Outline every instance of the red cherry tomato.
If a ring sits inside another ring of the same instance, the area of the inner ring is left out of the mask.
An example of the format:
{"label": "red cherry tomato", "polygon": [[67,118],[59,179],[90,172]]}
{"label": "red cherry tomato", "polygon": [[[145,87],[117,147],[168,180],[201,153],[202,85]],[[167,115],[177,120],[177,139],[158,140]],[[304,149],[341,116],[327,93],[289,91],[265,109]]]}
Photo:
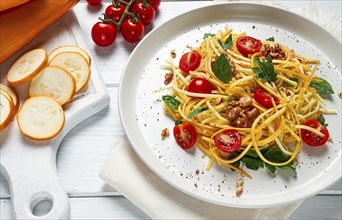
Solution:
{"label": "red cherry tomato", "polygon": [[238,150],[242,143],[242,141],[241,134],[236,130],[232,129],[228,129],[214,136],[214,143],[217,148],[221,151],[223,152],[230,153],[234,152]]}
{"label": "red cherry tomato", "polygon": [[322,137],[310,131],[303,129],[301,129],[301,137],[304,142],[308,145],[314,147],[320,146],[324,144],[328,141],[329,137],[329,133],[326,127],[320,124],[320,122],[314,119],[307,121],[304,125],[311,127],[318,130],[325,135]]}
{"label": "red cherry tomato", "polygon": [[185,149],[191,148],[195,143],[196,142],[197,134],[195,128],[189,123],[182,123],[184,124],[179,124],[174,127],[173,132],[174,137],[178,145]]}
{"label": "red cherry tomato", "polygon": [[121,33],[124,39],[129,42],[136,42],[142,39],[144,35],[144,26],[141,21],[137,21],[135,24],[131,19],[126,19],[123,23],[121,29]]}
{"label": "red cherry tomato", "polygon": [[92,38],[96,45],[103,47],[111,45],[114,41],[116,37],[117,34],[116,27],[114,24],[101,22],[97,22],[92,28],[91,33]]}
{"label": "red cherry tomato", "polygon": [[156,10],[160,5],[161,4],[161,0],[152,0],[152,2],[150,3],[152,7]]}
{"label": "red cherry tomato", "polygon": [[94,6],[96,6],[101,4],[102,0],[87,0],[88,4]]}
{"label": "red cherry tomato", "polygon": [[136,2],[131,9],[131,11],[137,15],[139,15],[140,21],[144,24],[142,25],[147,25],[151,24],[155,17],[155,12],[154,8],[150,5],[145,5],[141,2]]}
{"label": "red cherry tomato", "polygon": [[278,98],[274,97],[267,93],[267,91],[261,88],[257,87],[254,90],[254,98],[259,104],[268,109],[273,107],[272,100],[273,98],[276,105],[280,104],[280,100]]}
{"label": "red cherry tomato", "polygon": [[106,9],[105,12],[106,18],[111,19],[112,19],[116,22],[119,22],[123,14],[126,7],[122,4],[118,5],[120,6],[109,5]]}
{"label": "red cherry tomato", "polygon": [[188,92],[199,93],[210,94],[212,90],[210,82],[204,78],[201,78],[200,77],[192,79],[188,87]]}
{"label": "red cherry tomato", "polygon": [[201,61],[201,57],[199,53],[195,50],[193,50],[187,53],[183,54],[179,62],[179,67],[182,71],[187,73],[194,70],[199,66]]}
{"label": "red cherry tomato", "polygon": [[262,47],[262,43],[258,40],[252,37],[247,36],[243,36],[237,39],[237,48],[238,50],[243,56],[248,57],[248,55],[251,55],[259,51],[260,51],[261,47]]}

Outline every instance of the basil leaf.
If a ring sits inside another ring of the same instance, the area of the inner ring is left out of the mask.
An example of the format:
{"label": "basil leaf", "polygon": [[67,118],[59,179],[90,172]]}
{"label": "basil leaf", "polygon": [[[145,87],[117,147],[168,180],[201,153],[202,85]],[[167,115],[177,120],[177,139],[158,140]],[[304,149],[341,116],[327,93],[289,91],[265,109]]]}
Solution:
{"label": "basil leaf", "polygon": [[215,34],[209,33],[205,33],[203,37],[203,39],[207,39],[206,38],[215,36]]}
{"label": "basil leaf", "polygon": [[316,89],[317,93],[322,94],[334,94],[334,92],[331,85],[325,80],[321,78],[314,78],[310,84],[310,87],[312,87]]}
{"label": "basil leaf", "polygon": [[208,109],[209,108],[195,108],[197,109],[193,109],[189,114],[187,117],[188,119],[192,119],[191,118],[199,113],[204,111]]}
{"label": "basil leaf", "polygon": [[[298,83],[299,81],[299,79],[297,78],[289,78],[290,80]],[[284,83],[285,86],[289,87],[293,86],[293,85],[287,82]]]}
{"label": "basil leaf", "polygon": [[325,123],[325,119],[323,115],[322,114],[320,115],[319,116],[317,119],[320,123],[322,125],[326,127],[329,125]]}
{"label": "basil leaf", "polygon": [[260,67],[253,67],[252,70],[256,75],[255,77],[263,80],[270,83],[271,82],[275,82],[276,80],[277,75],[274,70],[274,67],[272,63],[272,58],[269,56],[267,56],[267,61],[259,61],[261,60],[257,57],[256,56],[254,60],[258,65]]}
{"label": "basil leaf", "polygon": [[224,55],[225,54],[221,54],[215,62],[214,65],[214,72],[215,76],[219,79],[224,83],[229,83],[232,79],[232,74],[231,67],[228,60]]}
{"label": "basil leaf", "polygon": [[175,110],[178,110],[178,105],[179,107],[180,103],[175,97],[176,96],[164,95],[163,94],[162,99],[170,108],[171,108]]}
{"label": "basil leaf", "polygon": [[230,49],[233,43],[232,40],[232,35],[230,34],[226,39],[224,45],[220,39],[219,38],[218,42],[224,50],[226,50]]}
{"label": "basil leaf", "polygon": [[276,167],[272,165],[266,163],[265,165],[272,174],[274,174],[276,171]]}
{"label": "basil leaf", "polygon": [[259,159],[255,158],[248,157],[244,157],[241,159],[243,163],[244,163],[247,168],[254,170],[258,170],[259,168],[263,168],[264,166],[264,164],[262,160],[258,158]]}
{"label": "basil leaf", "polygon": [[253,158],[258,158],[259,157],[257,153],[255,152],[257,151],[252,150],[250,150],[244,155],[249,156]]}
{"label": "basil leaf", "polygon": [[264,157],[269,160],[276,163],[282,163],[287,161],[290,157],[291,156],[286,155],[282,152],[278,146],[273,146],[265,153]]}
{"label": "basil leaf", "polygon": [[180,120],[176,120],[175,123],[175,125],[178,125],[184,123]]}
{"label": "basil leaf", "polygon": [[270,41],[274,42],[275,41],[274,37],[269,37],[271,38],[267,38],[266,41]]}
{"label": "basil leaf", "polygon": [[287,165],[283,166],[279,166],[278,168],[284,171],[289,172],[293,172],[294,176],[297,176],[297,173],[294,167]]}

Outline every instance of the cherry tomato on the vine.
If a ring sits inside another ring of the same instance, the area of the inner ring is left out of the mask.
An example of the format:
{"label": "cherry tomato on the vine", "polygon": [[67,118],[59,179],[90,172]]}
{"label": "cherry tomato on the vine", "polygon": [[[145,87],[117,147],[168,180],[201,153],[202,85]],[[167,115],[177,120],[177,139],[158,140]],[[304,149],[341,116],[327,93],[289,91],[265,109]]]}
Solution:
{"label": "cherry tomato on the vine", "polygon": [[119,22],[124,12],[126,7],[125,8],[124,4],[121,4],[117,6],[115,6],[111,4],[112,5],[110,5],[106,8],[105,13],[107,19],[112,19],[116,22]]}
{"label": "cherry tomato on the vine", "polygon": [[155,10],[160,6],[161,2],[161,0],[152,0],[150,4]]}
{"label": "cherry tomato on the vine", "polygon": [[312,119],[303,124],[318,130],[325,135],[324,136],[324,137],[318,135],[310,131],[305,129],[301,129],[301,137],[304,142],[308,145],[314,147],[320,146],[324,144],[328,141],[329,137],[329,133],[326,127],[322,125],[321,124],[320,122],[315,119]]}
{"label": "cherry tomato on the vine", "polygon": [[201,61],[201,57],[199,53],[195,50],[193,50],[187,53],[183,54],[179,62],[179,67],[182,71],[187,73],[194,70],[199,66]]}
{"label": "cherry tomato on the vine", "polygon": [[237,39],[237,48],[238,50],[243,56],[248,57],[248,55],[251,55],[257,52],[259,52],[262,46],[262,43],[258,40],[252,37],[248,36],[243,36]]}
{"label": "cherry tomato on the vine", "polygon": [[96,6],[101,4],[102,0],[87,0],[88,4],[94,6]]}
{"label": "cherry tomato on the vine", "polygon": [[280,100],[278,98],[274,97],[267,93],[267,91],[261,88],[257,87],[254,90],[254,98],[259,104],[268,109],[273,107],[272,99],[273,99],[276,105],[280,104]]}
{"label": "cherry tomato on the vine", "polygon": [[116,26],[113,24],[109,23],[105,23],[101,21],[94,24],[93,28],[92,26],[91,35],[93,40],[96,45],[104,47],[107,46],[111,45],[114,41],[116,37],[117,33]]}
{"label": "cherry tomato on the vine", "polygon": [[221,151],[226,153],[230,153],[234,152],[238,150],[242,143],[242,140],[241,135],[237,130],[233,129],[228,129],[214,136],[214,143],[217,148]]}
{"label": "cherry tomato on the vine", "polygon": [[197,77],[197,78],[192,79],[191,82],[190,82],[187,90],[189,91],[187,92],[199,93],[210,94],[212,90],[210,82],[204,78]]}
{"label": "cherry tomato on the vine", "polygon": [[174,137],[178,145],[185,149],[191,148],[195,143],[196,142],[197,134],[195,128],[189,123],[184,123],[180,124],[174,126],[173,133]]}
{"label": "cherry tomato on the vine", "polygon": [[154,8],[150,5],[146,5],[141,2],[137,2],[132,6],[131,11],[134,13],[138,16],[139,16],[140,21],[145,25],[148,25],[152,23],[155,17],[155,12]]}
{"label": "cherry tomato on the vine", "polygon": [[134,23],[130,18],[127,18],[123,23],[121,27],[121,33],[124,39],[129,42],[136,42],[142,39],[144,35],[144,26],[140,20]]}

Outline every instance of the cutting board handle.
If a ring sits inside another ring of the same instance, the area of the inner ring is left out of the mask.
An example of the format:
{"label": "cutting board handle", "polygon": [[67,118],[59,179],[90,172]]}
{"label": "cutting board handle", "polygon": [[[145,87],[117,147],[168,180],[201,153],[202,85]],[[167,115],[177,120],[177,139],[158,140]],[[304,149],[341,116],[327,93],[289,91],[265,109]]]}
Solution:
{"label": "cutting board handle", "polygon": [[[51,220],[64,219],[69,219],[70,211],[70,206],[68,197],[66,193],[63,189],[58,179],[55,160],[55,154],[50,146],[42,146],[38,147],[35,147],[25,153],[25,158],[20,157],[12,162],[7,162],[6,166],[2,166],[2,172],[5,176],[8,182],[11,192],[11,200],[12,202],[14,215],[16,219],[38,219],[42,220],[47,219]],[[33,211],[36,205],[43,201],[49,201],[52,205],[51,210],[46,214],[42,216],[35,215]],[[5,175],[10,173],[12,175]]]}

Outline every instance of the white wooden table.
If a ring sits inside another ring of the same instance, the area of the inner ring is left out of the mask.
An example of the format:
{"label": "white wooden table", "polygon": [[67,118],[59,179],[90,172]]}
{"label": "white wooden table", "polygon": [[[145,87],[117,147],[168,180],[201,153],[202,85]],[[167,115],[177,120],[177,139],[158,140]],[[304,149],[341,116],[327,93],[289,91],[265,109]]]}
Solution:
{"label": "white wooden table", "polygon": [[[96,47],[91,40],[90,31],[93,25],[109,3],[109,1],[104,2],[101,7],[91,7],[83,0],[78,3],[73,9],[77,16],[87,44],[94,56],[94,60],[101,73],[111,97],[110,105],[100,112],[72,129],[61,144],[57,158],[57,167],[60,179],[64,188],[68,193],[71,204],[71,219],[136,219],[149,218],[129,201],[103,182],[98,176],[106,158],[110,151],[123,139],[125,135],[120,122],[117,104],[117,96],[120,76],[129,55],[136,44],[126,43],[121,36],[117,37],[116,41],[112,46],[104,48]],[[316,196],[305,201],[299,209],[289,219],[342,219],[341,209],[342,193],[340,181],[334,185]],[[158,26],[170,18],[194,8],[211,4],[211,1],[176,1],[168,2],[164,1],[160,7],[153,25]],[[0,189],[0,219],[12,219],[10,195],[6,181],[1,174]],[[325,10],[333,12],[341,17],[341,0],[333,1],[314,1],[313,3]],[[289,7],[296,7],[300,8],[311,3],[307,1],[287,1],[281,2]],[[45,213],[50,204],[44,203],[36,207],[35,211],[37,215]]]}

